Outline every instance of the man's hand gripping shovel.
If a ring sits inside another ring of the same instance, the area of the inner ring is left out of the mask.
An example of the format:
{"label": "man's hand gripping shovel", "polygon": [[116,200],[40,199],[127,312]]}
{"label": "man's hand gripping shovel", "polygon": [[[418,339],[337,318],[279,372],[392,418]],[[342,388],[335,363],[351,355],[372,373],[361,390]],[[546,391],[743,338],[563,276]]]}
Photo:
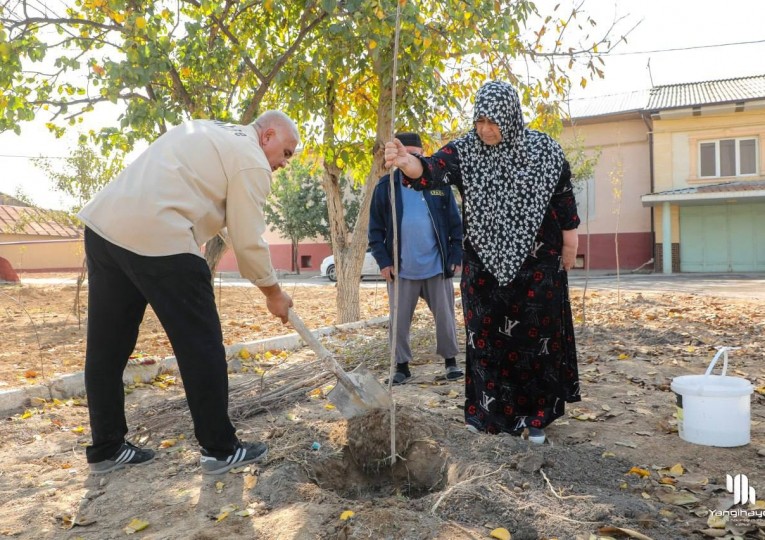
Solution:
{"label": "man's hand gripping shovel", "polygon": [[390,395],[373,374],[361,364],[351,372],[347,374],[338,363],[330,351],[326,349],[306,326],[294,310],[290,307],[289,314],[289,321],[301,337],[323,363],[327,369],[337,377],[338,383],[327,396],[329,400],[346,419],[363,414],[374,409],[389,409],[391,405]]}

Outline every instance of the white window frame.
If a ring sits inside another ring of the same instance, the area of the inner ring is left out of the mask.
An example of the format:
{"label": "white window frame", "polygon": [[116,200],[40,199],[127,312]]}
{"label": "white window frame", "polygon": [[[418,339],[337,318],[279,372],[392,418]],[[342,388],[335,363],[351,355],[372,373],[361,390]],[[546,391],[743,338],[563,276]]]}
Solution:
{"label": "white window frame", "polygon": [[[748,136],[746,137],[728,137],[712,140],[703,140],[698,142],[698,178],[703,179],[718,178],[722,177],[720,173],[721,168],[720,149],[720,141],[735,140],[735,173],[733,176],[737,177],[742,176],[755,176],[758,174],[759,152],[759,138],[755,136]],[[740,148],[740,142],[752,140],[755,142],[754,172],[750,173],[741,173]],[[702,151],[701,147],[705,144],[715,144],[715,175],[702,175]]]}

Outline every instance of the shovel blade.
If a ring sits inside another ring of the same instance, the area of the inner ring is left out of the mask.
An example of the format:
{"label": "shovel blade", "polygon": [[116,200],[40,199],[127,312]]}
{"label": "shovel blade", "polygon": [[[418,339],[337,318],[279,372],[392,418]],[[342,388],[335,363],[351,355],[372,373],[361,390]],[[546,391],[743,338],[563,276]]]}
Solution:
{"label": "shovel blade", "polygon": [[373,409],[384,409],[389,408],[391,403],[390,396],[386,389],[366,367],[360,365],[346,375],[352,381],[355,391],[350,391],[340,384],[336,384],[327,397],[328,399],[345,418],[350,418],[364,414]]}

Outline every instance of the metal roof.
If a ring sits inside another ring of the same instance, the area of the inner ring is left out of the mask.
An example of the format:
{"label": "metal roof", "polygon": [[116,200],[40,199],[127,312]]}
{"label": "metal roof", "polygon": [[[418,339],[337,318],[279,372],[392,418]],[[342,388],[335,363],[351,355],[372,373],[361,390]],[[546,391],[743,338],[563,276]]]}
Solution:
{"label": "metal roof", "polygon": [[0,205],[0,233],[7,234],[22,234],[39,236],[73,238],[81,237],[81,231],[73,226],[61,224],[55,221],[49,212],[38,208],[6,205]]}
{"label": "metal roof", "polygon": [[765,99],[765,75],[748,77],[658,86],[651,88],[647,109],[652,110],[659,110],[677,108]]}
{"label": "metal roof", "polygon": [[757,181],[741,181],[704,185],[670,190],[643,195],[641,199],[644,205],[648,205],[662,202],[687,203],[709,203],[720,200],[734,199],[743,201],[748,200],[753,202],[762,200],[765,196],[765,180]]}
{"label": "metal roof", "polygon": [[563,114],[568,116],[573,119],[580,118],[585,118],[641,111],[645,109],[648,102],[650,91],[646,89],[616,94],[593,97],[572,99],[561,104]]}

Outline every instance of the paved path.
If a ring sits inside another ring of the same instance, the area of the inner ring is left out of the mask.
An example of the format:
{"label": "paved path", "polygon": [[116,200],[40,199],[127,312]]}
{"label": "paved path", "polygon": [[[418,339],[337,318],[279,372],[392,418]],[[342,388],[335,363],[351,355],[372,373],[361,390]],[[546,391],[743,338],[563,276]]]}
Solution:
{"label": "paved path", "polygon": [[[599,273],[586,277],[581,271],[573,271],[569,277],[572,288],[583,288],[586,282],[588,290],[616,290],[617,286],[624,291],[673,292],[747,299],[765,300],[765,273],[739,274],[623,274],[617,279],[616,275]],[[283,276],[280,282],[286,288],[300,286],[321,286],[334,285],[326,278],[313,274]],[[58,284],[75,284],[75,278],[38,278],[22,276],[22,283],[43,285]],[[222,278],[220,285],[228,287],[253,287],[250,282],[239,277],[227,276]],[[381,280],[366,278],[360,282],[363,288],[385,288],[385,282]]]}

